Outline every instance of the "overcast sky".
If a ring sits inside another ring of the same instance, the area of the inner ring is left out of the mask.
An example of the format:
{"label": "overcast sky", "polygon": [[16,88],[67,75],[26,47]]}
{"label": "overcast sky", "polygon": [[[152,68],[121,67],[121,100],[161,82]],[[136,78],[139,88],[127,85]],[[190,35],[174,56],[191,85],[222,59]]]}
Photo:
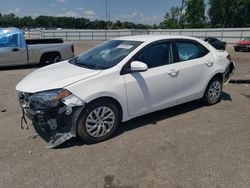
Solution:
{"label": "overcast sky", "polygon": [[[105,20],[106,16],[105,5],[106,0],[38,0],[0,0],[2,2],[0,8],[0,12],[4,14],[12,12],[21,17],[25,16],[29,16],[36,17],[40,15],[58,16],[62,16],[83,17],[91,19],[89,20],[100,19]],[[162,21],[166,12],[173,6],[181,6],[182,0],[108,0],[108,11],[110,15],[111,20],[131,21],[136,23],[151,24],[157,24]]]}

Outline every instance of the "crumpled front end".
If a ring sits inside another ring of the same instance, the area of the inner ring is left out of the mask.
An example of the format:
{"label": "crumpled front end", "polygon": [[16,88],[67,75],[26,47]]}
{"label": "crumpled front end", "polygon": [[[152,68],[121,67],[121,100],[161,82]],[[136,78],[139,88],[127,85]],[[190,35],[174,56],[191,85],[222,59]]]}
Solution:
{"label": "crumpled front end", "polygon": [[59,89],[58,90],[54,90],[37,93],[31,94],[32,93],[19,92],[19,100],[22,110],[27,117],[32,120],[33,127],[36,131],[48,144],[47,148],[53,148],[61,144],[67,140],[71,138],[76,136],[76,126],[77,120],[81,112],[85,105],[83,101],[72,94],[68,90]]}

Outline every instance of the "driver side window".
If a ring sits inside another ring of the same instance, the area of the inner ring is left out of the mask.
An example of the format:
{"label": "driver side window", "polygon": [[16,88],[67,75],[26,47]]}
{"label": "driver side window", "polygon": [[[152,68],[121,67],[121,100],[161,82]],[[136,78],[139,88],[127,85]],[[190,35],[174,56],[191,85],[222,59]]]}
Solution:
{"label": "driver side window", "polygon": [[6,34],[8,35],[1,36],[0,39],[0,47],[17,47],[18,45],[18,34]]}
{"label": "driver side window", "polygon": [[166,42],[167,43],[162,43],[154,44],[154,45],[147,48],[141,53],[139,55],[136,59],[138,61],[140,61],[146,64],[147,64],[148,68],[152,68],[169,64],[173,63],[172,49],[171,44]]}

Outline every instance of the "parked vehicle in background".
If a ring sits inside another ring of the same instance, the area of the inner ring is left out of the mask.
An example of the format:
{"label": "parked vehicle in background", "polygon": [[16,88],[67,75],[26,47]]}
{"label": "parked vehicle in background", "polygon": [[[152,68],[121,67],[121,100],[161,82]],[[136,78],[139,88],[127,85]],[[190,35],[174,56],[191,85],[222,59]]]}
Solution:
{"label": "parked vehicle in background", "polygon": [[50,148],[58,145],[74,136],[78,135],[87,143],[95,143],[107,139],[113,134],[119,123],[127,121],[135,117],[197,99],[202,99],[206,105],[213,105],[221,100],[223,83],[228,81],[235,68],[230,55],[225,51],[218,51],[209,44],[197,38],[178,36],[143,36],[131,36],[118,38],[104,43],[70,60],[48,66],[37,70],[25,77],[15,88],[19,93],[19,100],[22,110],[32,121],[37,130],[42,130],[43,134],[49,135],[48,143]]}
{"label": "parked vehicle in background", "polygon": [[58,62],[64,60],[70,59],[70,58],[74,57],[74,48],[73,44],[69,44],[63,43],[63,39],[35,39],[25,40],[24,36],[22,31],[16,28],[0,28],[0,66],[5,66],[22,65],[35,63],[39,63],[42,65]]}
{"label": "parked vehicle in background", "polygon": [[250,37],[246,38],[244,40],[237,42],[234,46],[235,51],[237,52],[241,51],[245,51],[250,52]]}
{"label": "parked vehicle in background", "polygon": [[214,47],[219,50],[225,50],[226,48],[226,42],[225,42],[213,37],[208,37],[203,40],[207,42],[210,44]]}

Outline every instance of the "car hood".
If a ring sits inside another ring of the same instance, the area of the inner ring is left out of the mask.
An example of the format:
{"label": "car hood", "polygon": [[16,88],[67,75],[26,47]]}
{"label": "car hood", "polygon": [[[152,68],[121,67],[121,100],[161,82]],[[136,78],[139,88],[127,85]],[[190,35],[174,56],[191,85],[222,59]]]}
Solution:
{"label": "car hood", "polygon": [[250,45],[250,41],[240,41],[236,44],[241,45]]}
{"label": "car hood", "polygon": [[16,90],[24,92],[33,93],[48,90],[63,88],[69,85],[84,79],[86,79],[95,75],[99,74],[102,70],[97,70],[89,69],[77,66],[72,64],[67,61],[63,61],[63,62],[47,66],[39,69],[31,73],[18,83],[16,87]]}

